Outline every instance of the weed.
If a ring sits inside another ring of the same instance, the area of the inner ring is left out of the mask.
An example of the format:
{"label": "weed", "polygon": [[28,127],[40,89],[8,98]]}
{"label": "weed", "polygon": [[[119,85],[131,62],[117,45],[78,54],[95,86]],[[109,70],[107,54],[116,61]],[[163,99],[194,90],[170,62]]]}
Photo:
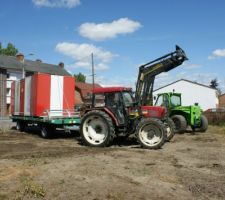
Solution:
{"label": "weed", "polygon": [[46,191],[43,185],[39,184],[35,182],[29,177],[21,177],[21,179],[23,187],[19,190],[16,193],[16,195],[15,200],[21,200],[25,198],[23,197],[34,198],[44,198],[46,194]]}
{"label": "weed", "polygon": [[27,164],[30,166],[35,166],[39,163],[39,159],[37,158],[33,158],[32,156],[32,158],[28,160]]}
{"label": "weed", "polygon": [[59,182],[59,184],[63,185],[65,182],[64,178],[63,180],[62,178]]}

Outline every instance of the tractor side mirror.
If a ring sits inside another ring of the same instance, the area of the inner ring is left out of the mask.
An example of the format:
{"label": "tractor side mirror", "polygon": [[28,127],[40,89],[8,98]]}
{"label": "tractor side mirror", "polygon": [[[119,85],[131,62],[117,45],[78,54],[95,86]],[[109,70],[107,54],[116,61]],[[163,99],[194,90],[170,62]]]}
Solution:
{"label": "tractor side mirror", "polygon": [[156,100],[156,96],[154,96],[153,99]]}

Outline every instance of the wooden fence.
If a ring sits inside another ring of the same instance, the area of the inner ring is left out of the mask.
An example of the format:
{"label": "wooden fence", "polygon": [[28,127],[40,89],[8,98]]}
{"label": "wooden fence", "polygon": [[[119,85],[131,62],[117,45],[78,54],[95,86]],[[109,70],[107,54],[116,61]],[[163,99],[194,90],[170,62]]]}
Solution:
{"label": "wooden fence", "polygon": [[225,124],[225,111],[217,111],[213,112],[204,112],[204,115],[207,117],[209,124],[213,124],[217,125],[221,124]]}

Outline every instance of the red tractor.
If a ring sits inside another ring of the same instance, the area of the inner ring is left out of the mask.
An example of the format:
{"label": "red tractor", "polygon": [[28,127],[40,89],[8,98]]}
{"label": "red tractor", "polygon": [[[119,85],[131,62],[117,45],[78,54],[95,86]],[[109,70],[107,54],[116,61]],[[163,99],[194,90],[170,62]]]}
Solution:
{"label": "red tractor", "polygon": [[161,147],[166,140],[170,140],[174,135],[175,131],[175,127],[173,121],[168,117],[167,108],[158,106],[152,106],[152,95],[155,77],[163,72],[167,72],[182,64],[187,58],[185,52],[178,46],[176,46],[176,50],[139,67],[139,73],[136,85],[135,98],[132,94],[131,88],[119,87],[101,88],[97,88],[93,91],[92,100],[92,104],[89,108],[84,110],[81,123],[80,130],[83,140],[87,145],[96,146],[108,146],[115,136],[120,135],[126,135],[135,134],[139,142],[143,147],[151,149],[157,149]]}
{"label": "red tractor", "polygon": [[112,141],[116,136],[121,135],[128,136],[126,135],[135,134],[139,143],[140,143],[142,147],[150,149],[157,149],[161,147],[164,143],[166,139],[166,127],[162,120],[165,118],[165,108],[161,107],[151,106],[139,106],[133,97],[131,88],[119,87],[109,87],[107,88],[97,88],[93,91],[93,95],[92,104],[90,108],[86,108],[83,114],[81,123],[80,127],[80,131],[82,138],[86,145],[100,147],[109,146]]}

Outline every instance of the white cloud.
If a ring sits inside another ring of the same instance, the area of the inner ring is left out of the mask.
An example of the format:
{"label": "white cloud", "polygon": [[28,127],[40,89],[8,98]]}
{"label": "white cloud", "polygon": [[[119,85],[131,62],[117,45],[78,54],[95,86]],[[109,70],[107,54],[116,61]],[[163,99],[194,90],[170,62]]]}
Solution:
{"label": "white cloud", "polygon": [[91,55],[93,52],[95,64],[95,69],[98,70],[105,70],[109,68],[108,65],[110,61],[112,61],[113,58],[117,56],[118,55],[113,54],[109,51],[105,50],[100,47],[97,47],[91,44],[84,44],[86,43],[81,44],[73,43],[63,42],[57,44],[55,50],[56,48],[56,51],[72,58],[75,62],[74,64],[69,66],[70,67],[74,66],[76,68],[80,68],[91,69]]}
{"label": "white cloud", "polygon": [[108,39],[117,37],[117,35],[121,34],[125,34],[132,33],[141,27],[141,25],[139,22],[131,20],[127,18],[121,18],[119,19],[114,21],[110,23],[102,23],[98,24],[94,23],[85,23],[80,26],[78,30],[80,35],[84,37],[88,38],[95,41],[102,41]]}
{"label": "white cloud", "polygon": [[186,69],[197,69],[202,67],[203,66],[199,64],[189,63],[184,63],[182,66]]}
{"label": "white cloud", "polygon": [[80,4],[80,0],[32,0],[33,4],[39,7],[49,7],[54,8],[58,7],[58,8],[62,7],[67,8],[72,8],[78,6]]}
{"label": "white cloud", "polygon": [[225,49],[218,49],[214,50],[210,56],[207,58],[211,60],[212,59],[220,58],[221,57],[225,57]]}
{"label": "white cloud", "polygon": [[170,75],[166,72],[164,72],[160,73],[157,77],[158,79],[163,78],[165,78],[169,76]]}

